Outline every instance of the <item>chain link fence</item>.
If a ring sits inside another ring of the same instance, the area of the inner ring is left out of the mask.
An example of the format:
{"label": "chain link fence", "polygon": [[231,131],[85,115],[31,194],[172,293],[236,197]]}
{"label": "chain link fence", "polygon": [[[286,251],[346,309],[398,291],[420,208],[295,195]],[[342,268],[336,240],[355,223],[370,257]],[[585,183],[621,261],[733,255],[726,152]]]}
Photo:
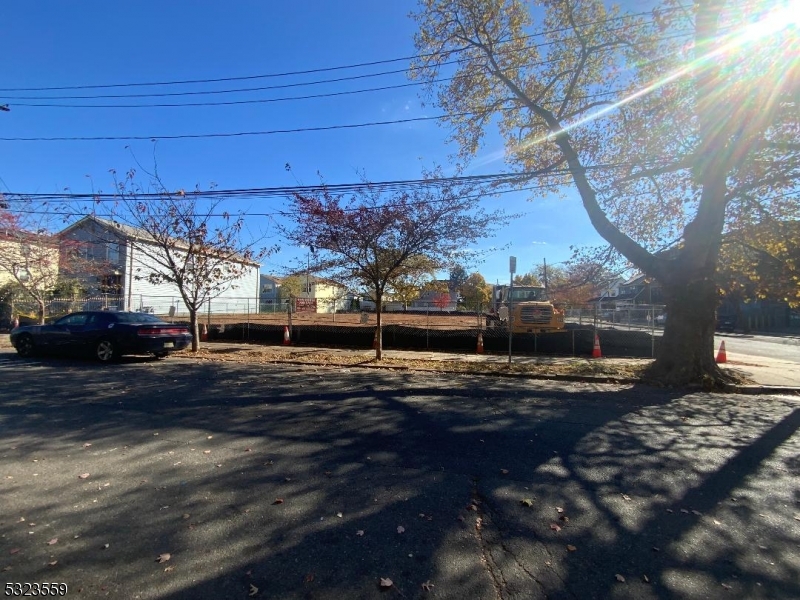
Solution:
{"label": "chain link fence", "polygon": [[[241,297],[223,297],[211,301],[202,308],[198,320],[208,328],[210,339],[281,344],[286,326],[290,329],[293,343],[372,348],[377,320],[373,303],[350,298],[269,300]],[[512,353],[536,353],[580,356],[591,355],[595,333],[599,334],[603,355],[652,357],[657,350],[665,319],[663,306],[640,306],[620,308],[607,308],[600,306],[565,307],[565,329],[549,333],[512,333]],[[412,303],[386,302],[382,310],[383,346],[388,349],[410,349],[476,351],[479,332],[486,352],[508,353],[508,322],[499,320],[490,307],[478,306],[476,310],[455,310],[451,302],[417,302]],[[45,306],[45,317],[49,321],[68,313],[83,310],[134,310],[156,315],[167,321],[187,322],[189,314],[180,297],[137,295],[129,296],[109,295],[88,297],[48,299]],[[18,299],[14,305],[15,314],[22,316],[21,321],[34,322],[38,311],[35,301]]]}

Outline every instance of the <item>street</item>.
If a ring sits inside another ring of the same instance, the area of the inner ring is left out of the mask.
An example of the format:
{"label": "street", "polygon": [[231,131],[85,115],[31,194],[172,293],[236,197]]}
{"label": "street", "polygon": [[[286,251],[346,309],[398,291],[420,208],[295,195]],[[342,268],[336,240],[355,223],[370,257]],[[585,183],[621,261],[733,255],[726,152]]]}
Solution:
{"label": "street", "polygon": [[800,401],[797,397],[716,395],[634,386],[567,383],[420,372],[203,362],[175,357],[169,359],[127,358],[113,365],[58,358],[18,359],[11,349],[0,349],[0,492],[2,496],[0,563],[5,582],[65,582],[72,598],[165,598],[427,598],[800,598]]}

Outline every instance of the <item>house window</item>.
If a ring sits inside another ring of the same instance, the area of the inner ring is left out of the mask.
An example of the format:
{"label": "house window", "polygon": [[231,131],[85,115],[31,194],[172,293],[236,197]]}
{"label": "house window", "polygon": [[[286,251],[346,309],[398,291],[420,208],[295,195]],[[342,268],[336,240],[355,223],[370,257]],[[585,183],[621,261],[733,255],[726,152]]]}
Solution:
{"label": "house window", "polygon": [[120,247],[118,243],[109,243],[107,246],[107,259],[109,263],[114,264],[118,264],[120,260]]}

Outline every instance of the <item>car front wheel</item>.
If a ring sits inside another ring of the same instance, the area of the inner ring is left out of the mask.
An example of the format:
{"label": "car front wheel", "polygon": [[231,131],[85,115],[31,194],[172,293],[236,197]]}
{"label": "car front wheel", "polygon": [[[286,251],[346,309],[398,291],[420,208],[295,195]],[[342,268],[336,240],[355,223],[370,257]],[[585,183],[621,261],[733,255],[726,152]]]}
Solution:
{"label": "car front wheel", "polygon": [[35,344],[32,336],[28,334],[23,334],[17,341],[16,348],[19,355],[23,357],[28,357],[32,356],[35,352]]}
{"label": "car front wheel", "polygon": [[116,357],[116,353],[114,345],[112,341],[107,339],[102,339],[96,344],[95,354],[98,360],[105,363],[110,362]]}

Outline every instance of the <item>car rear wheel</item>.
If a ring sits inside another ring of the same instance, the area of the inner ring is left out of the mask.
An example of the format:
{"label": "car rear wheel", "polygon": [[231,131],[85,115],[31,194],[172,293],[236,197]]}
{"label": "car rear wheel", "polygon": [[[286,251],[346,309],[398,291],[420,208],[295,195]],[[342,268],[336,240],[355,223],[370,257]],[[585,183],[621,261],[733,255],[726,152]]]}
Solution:
{"label": "car rear wheel", "polygon": [[16,348],[19,355],[23,357],[28,357],[32,356],[35,352],[35,344],[32,336],[28,334],[22,334],[17,341]]}
{"label": "car rear wheel", "polygon": [[116,356],[116,352],[115,347],[112,341],[108,339],[102,339],[96,344],[95,353],[97,359],[102,362],[111,362]]}

